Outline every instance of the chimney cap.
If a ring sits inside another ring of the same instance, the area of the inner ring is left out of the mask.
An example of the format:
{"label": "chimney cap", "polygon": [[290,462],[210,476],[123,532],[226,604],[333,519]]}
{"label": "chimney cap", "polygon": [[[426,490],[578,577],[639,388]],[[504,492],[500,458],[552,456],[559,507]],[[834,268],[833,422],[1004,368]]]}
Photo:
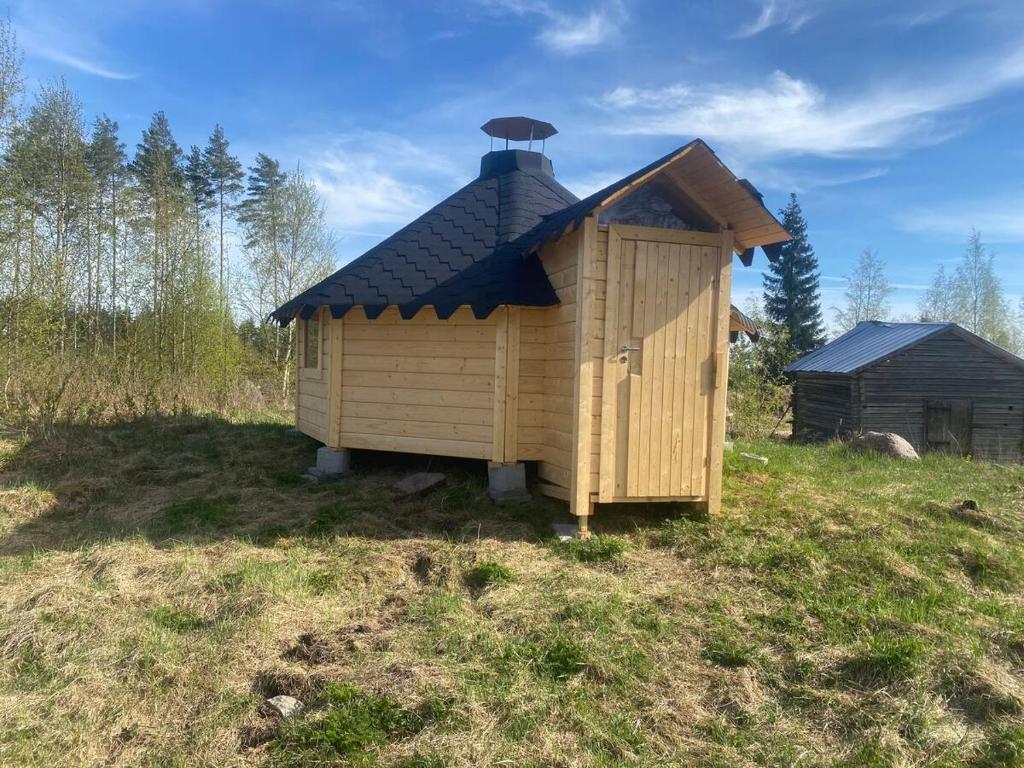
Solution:
{"label": "chimney cap", "polygon": [[523,116],[507,117],[492,118],[480,128],[484,133],[493,138],[515,141],[541,141],[554,135],[558,132],[550,123]]}

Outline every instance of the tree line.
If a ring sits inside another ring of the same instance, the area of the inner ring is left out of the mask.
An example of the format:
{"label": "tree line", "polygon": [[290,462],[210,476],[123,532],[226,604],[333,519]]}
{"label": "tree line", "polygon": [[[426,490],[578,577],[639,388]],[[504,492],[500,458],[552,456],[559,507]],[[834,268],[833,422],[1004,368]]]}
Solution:
{"label": "tree line", "polygon": [[[896,317],[890,301],[894,289],[888,279],[886,262],[875,249],[866,248],[859,256],[851,273],[845,276],[844,305],[834,308],[836,334],[844,333],[864,321],[954,322],[998,345],[1018,354],[1024,354],[1024,298],[1016,308],[1006,293],[995,266],[995,254],[985,245],[979,232],[971,230],[963,254],[950,273],[941,263],[919,302],[916,312]],[[751,308],[776,348],[772,373],[777,376],[788,363],[822,346],[827,339],[821,300],[818,262],[808,238],[807,225],[795,193],[780,213],[783,225],[794,237],[782,247],[780,257],[769,265],[763,277],[763,300]]]}
{"label": "tree line", "polygon": [[[762,332],[757,345],[742,340],[733,346],[730,373],[730,403],[734,431],[749,436],[765,436],[776,427],[789,401],[785,366],[823,345],[827,339],[821,296],[818,261],[808,236],[808,226],[795,193],[779,214],[783,225],[793,238],[782,246],[780,257],[771,263],[763,277],[763,297],[746,308]],[[860,254],[851,273],[845,276],[844,306],[834,308],[835,330],[842,334],[864,321],[953,322],[1018,355],[1024,355],[1024,297],[1016,308],[1008,297],[995,267],[995,254],[985,245],[979,232],[971,231],[963,254],[951,272],[940,264],[928,288],[924,292],[914,313],[896,317],[890,301],[893,292],[884,260],[877,251],[867,248]]]}
{"label": "tree line", "polygon": [[[131,150],[114,119],[102,114],[87,122],[79,99],[62,79],[26,93],[16,38],[9,21],[0,24],[0,354],[5,410],[66,408],[76,393],[93,408],[130,409],[177,404],[207,405],[255,397],[256,387],[275,400],[288,398],[295,348],[292,327],[281,329],[263,322],[270,310],[333,270],[334,243],[316,187],[299,169],[284,171],[278,161],[261,152],[245,172],[221,126],[216,124],[204,144],[181,148],[163,111],[155,113]],[[236,231],[241,242],[240,258],[229,258],[229,242]]]}

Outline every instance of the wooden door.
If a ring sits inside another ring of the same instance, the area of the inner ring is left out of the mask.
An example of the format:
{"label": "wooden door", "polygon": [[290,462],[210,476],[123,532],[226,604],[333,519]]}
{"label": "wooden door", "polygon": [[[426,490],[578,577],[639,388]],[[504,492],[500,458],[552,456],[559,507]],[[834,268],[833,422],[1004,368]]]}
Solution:
{"label": "wooden door", "polygon": [[960,399],[953,400],[927,400],[925,411],[925,440],[927,449],[946,452],[958,455],[968,455],[971,451],[972,401]]}
{"label": "wooden door", "polygon": [[718,236],[701,233],[676,233],[672,241],[653,240],[651,234],[627,236],[634,228],[610,228],[609,243],[602,404],[602,428],[598,501],[677,497],[704,497],[707,493],[711,413],[715,386],[714,355],[718,334],[718,287],[721,271]]}

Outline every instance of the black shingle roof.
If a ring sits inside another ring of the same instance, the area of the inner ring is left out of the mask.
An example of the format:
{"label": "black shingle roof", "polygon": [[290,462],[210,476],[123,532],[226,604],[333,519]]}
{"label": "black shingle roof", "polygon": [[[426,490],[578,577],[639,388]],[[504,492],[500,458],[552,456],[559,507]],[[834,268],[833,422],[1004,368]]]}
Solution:
{"label": "black shingle roof", "polygon": [[459,306],[470,305],[477,317],[487,317],[498,305],[551,306],[559,303],[537,255],[513,244],[548,215],[576,202],[577,198],[552,177],[550,160],[537,153],[509,150],[483,156],[481,176],[343,268],[272,312],[272,317],[285,325],[296,315],[307,318],[320,306],[329,306],[334,317],[341,317],[353,306],[362,305],[371,319],[391,305],[397,305],[403,317],[410,318],[425,305],[432,305],[440,319],[450,316]]}
{"label": "black shingle roof", "polygon": [[[484,318],[500,305],[548,307],[559,303],[536,252],[542,244],[571,227],[578,227],[586,216],[608,198],[663,165],[692,145],[706,146],[698,139],[580,201],[553,178],[550,160],[539,153],[516,150],[490,152],[481,159],[481,176],[352,262],[275,310],[270,317],[285,325],[297,315],[307,319],[320,306],[328,306],[336,319],[360,304],[372,319],[394,304],[404,318],[410,318],[423,307],[432,304],[439,318],[447,318],[460,306],[469,305],[477,317]],[[763,246],[773,260],[780,244]],[[740,255],[745,264],[751,264],[752,249]],[[760,196],[747,181],[740,182],[760,200]]]}

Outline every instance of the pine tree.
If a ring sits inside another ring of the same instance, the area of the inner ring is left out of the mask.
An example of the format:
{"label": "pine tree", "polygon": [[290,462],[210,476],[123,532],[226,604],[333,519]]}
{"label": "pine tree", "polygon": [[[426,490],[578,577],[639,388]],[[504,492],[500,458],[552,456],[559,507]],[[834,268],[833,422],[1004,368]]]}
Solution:
{"label": "pine tree", "polygon": [[185,162],[184,175],[196,232],[196,242],[198,250],[202,239],[201,232],[204,221],[205,213],[213,208],[215,204],[215,193],[208,166],[199,147],[193,145]]}
{"label": "pine tree", "polygon": [[784,244],[778,259],[769,265],[770,273],[763,276],[765,311],[769,320],[786,327],[790,353],[794,359],[820,347],[825,341],[820,307],[818,265],[813,249],[807,238],[807,225],[795,194],[791,194],[789,205],[780,211],[783,227],[791,234],[791,240]]}
{"label": "pine tree", "polygon": [[[161,111],[154,114],[149,127],[143,131],[132,165],[143,198],[148,207],[152,237],[152,253],[151,312],[157,331],[156,355],[158,371],[162,371],[166,323],[165,312],[170,286],[174,282],[173,265],[169,252],[170,230],[176,216],[176,208],[181,199],[184,181],[181,163],[182,152],[174,138],[165,114]],[[172,338],[171,349],[176,348]]]}
{"label": "pine tree", "polygon": [[225,281],[226,254],[225,249],[225,215],[231,203],[243,190],[242,180],[244,176],[240,162],[229,153],[229,144],[222,127],[217,124],[203,153],[209,172],[209,177],[216,198],[219,215],[219,285],[222,305],[221,312],[225,313],[224,301],[228,291]]}
{"label": "pine tree", "polygon": [[87,161],[96,186],[97,199],[98,239],[104,234],[108,235],[110,250],[109,272],[110,286],[109,306],[111,330],[111,343],[115,361],[117,352],[118,272],[118,217],[125,178],[127,161],[124,144],[119,139],[117,122],[104,115],[95,119],[87,153]]}

